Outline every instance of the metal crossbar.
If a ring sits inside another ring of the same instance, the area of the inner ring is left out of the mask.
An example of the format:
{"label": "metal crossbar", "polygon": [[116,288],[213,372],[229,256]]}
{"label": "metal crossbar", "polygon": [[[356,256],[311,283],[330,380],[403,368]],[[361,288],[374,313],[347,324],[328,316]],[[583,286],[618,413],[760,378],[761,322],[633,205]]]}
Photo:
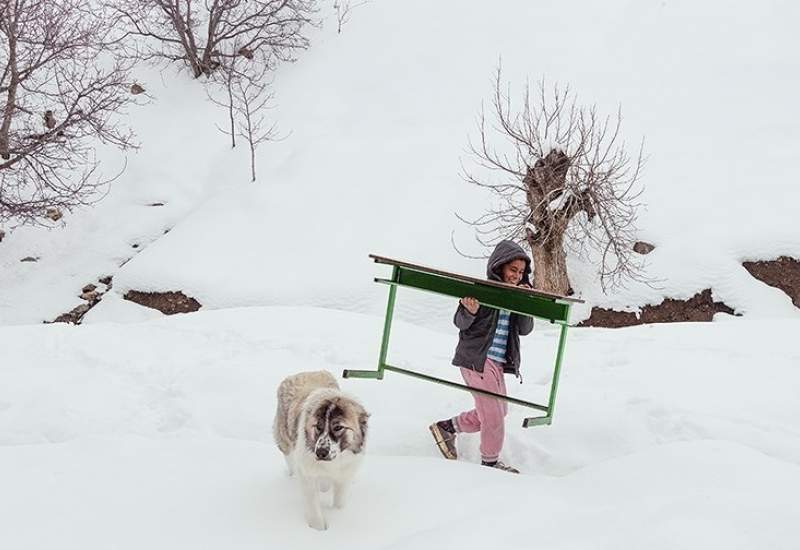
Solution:
{"label": "metal crossbar", "polygon": [[[524,418],[523,427],[551,424],[566,339],[571,303],[583,303],[579,300],[492,281],[477,279],[379,256],[371,255],[375,262],[393,266],[391,279],[374,279],[378,282],[389,285],[389,297],[377,370],[343,370],[343,378],[383,379],[385,371],[395,372],[458,389],[491,397],[544,412],[544,416]],[[474,297],[483,305],[499,309],[505,309],[515,313],[545,319],[560,326],[560,337],[548,404],[542,405],[472,387],[422,373],[386,364],[393,315],[396,298],[396,289],[401,286],[459,298],[466,296]]]}

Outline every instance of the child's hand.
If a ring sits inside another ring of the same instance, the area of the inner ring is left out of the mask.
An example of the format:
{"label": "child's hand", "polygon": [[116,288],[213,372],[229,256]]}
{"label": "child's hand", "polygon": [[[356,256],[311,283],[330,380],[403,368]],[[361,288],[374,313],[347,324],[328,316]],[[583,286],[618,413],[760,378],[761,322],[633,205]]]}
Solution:
{"label": "child's hand", "polygon": [[479,302],[475,298],[469,297],[465,297],[460,300],[460,302],[472,315],[476,314],[479,308]]}
{"label": "child's hand", "polygon": [[521,282],[518,286],[529,289],[532,289],[532,287],[528,284],[524,282]]}

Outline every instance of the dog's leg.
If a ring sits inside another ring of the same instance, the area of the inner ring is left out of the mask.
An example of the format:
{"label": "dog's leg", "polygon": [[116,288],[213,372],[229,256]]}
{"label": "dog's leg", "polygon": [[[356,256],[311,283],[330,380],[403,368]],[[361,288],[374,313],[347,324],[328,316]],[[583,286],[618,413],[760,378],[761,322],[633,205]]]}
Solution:
{"label": "dog's leg", "polygon": [[306,478],[302,480],[306,520],[309,526],[318,530],[327,530],[327,524],[322,512],[319,495],[319,489],[317,480],[313,478]]}
{"label": "dog's leg", "polygon": [[333,504],[335,508],[339,509],[343,508],[345,503],[347,490],[349,480],[338,480],[334,482],[334,493]]}
{"label": "dog's leg", "polygon": [[292,455],[286,454],[284,456],[286,462],[288,473],[290,477],[294,475],[294,469],[293,460],[291,456]]}

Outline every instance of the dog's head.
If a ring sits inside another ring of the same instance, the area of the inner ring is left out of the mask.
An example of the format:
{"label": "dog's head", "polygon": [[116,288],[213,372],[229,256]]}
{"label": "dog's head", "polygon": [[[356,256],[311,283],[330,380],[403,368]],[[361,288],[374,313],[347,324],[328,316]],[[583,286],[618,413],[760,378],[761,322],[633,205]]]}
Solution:
{"label": "dog's head", "polygon": [[355,454],[360,453],[364,448],[367,429],[368,414],[358,402],[344,396],[337,396],[324,399],[307,415],[305,428],[306,434],[306,443],[309,451],[314,453],[318,461],[328,461],[333,460],[340,454],[348,450]]}

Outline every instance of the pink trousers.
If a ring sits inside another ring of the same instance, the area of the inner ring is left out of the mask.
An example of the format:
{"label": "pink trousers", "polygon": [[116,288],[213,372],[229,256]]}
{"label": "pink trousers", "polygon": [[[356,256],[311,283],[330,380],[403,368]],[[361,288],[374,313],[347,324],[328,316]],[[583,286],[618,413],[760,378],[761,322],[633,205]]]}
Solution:
{"label": "pink trousers", "polygon": [[[469,433],[480,432],[480,450],[483,461],[494,461],[498,459],[504,440],[504,425],[507,412],[507,402],[479,394],[473,394],[476,408],[462,413],[452,420],[457,431]],[[506,395],[506,388],[502,366],[487,357],[482,374],[469,369],[461,368],[462,376],[468,386]]]}

